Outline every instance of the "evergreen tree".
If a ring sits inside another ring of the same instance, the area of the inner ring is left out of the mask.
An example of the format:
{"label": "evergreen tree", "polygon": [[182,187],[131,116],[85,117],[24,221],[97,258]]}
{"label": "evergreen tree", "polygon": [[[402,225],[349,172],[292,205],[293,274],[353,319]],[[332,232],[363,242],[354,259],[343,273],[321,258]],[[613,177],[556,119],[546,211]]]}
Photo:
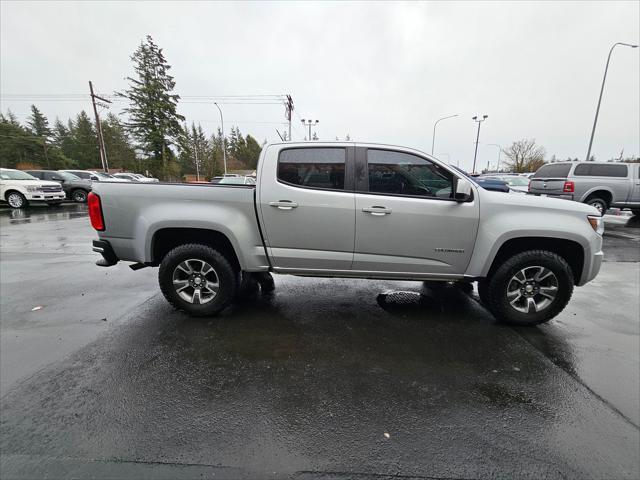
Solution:
{"label": "evergreen tree", "polygon": [[102,130],[108,164],[110,168],[118,168],[122,170],[138,170],[138,168],[135,150],[131,143],[128,135],[122,122],[113,113],[109,113],[104,121],[102,121]]}
{"label": "evergreen tree", "polygon": [[[27,121],[28,131],[35,137],[36,137],[42,148],[42,155],[44,159],[44,164],[49,168],[51,168],[51,163],[48,154],[48,147],[47,143],[51,135],[51,131],[49,127],[47,118],[42,114],[36,106],[32,104],[31,109],[32,114]],[[34,157],[40,157],[40,154],[36,153]],[[39,161],[39,158],[34,158],[34,161]]]}
{"label": "evergreen tree", "polygon": [[68,154],[73,162],[81,169],[102,169],[101,164],[96,131],[92,122],[84,110],[78,115],[70,131],[71,142],[70,143],[71,147]]}
{"label": "evergreen tree", "polygon": [[126,78],[129,82],[129,88],[118,95],[128,99],[131,104],[124,110],[129,116],[127,126],[143,151],[152,157],[152,172],[164,178],[177,174],[180,166],[173,165],[175,156],[169,147],[181,139],[182,131],[180,123],[185,118],[177,112],[178,95],[172,93],[176,83],[168,72],[171,68],[164,57],[162,49],[155,44],[151,36],[147,36],[131,57],[134,64],[135,76]]}

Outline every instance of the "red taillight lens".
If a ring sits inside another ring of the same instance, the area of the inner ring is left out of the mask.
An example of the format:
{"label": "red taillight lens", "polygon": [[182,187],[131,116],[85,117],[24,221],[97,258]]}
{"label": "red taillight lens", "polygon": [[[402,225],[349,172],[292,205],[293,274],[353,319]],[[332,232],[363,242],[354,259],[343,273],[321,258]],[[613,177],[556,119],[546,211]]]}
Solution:
{"label": "red taillight lens", "polygon": [[565,181],[563,189],[564,194],[565,193],[573,193],[574,191],[574,182],[569,181]]}
{"label": "red taillight lens", "polygon": [[105,229],[100,197],[96,194],[91,191],[88,195],[87,202],[91,224],[94,229],[98,231],[104,231]]}

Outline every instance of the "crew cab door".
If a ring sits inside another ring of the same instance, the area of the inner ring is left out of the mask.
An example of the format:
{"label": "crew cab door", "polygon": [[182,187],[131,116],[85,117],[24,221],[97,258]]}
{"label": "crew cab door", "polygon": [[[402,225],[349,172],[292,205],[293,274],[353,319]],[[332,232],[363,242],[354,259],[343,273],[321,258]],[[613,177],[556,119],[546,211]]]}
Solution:
{"label": "crew cab door", "polygon": [[342,147],[323,146],[282,148],[273,145],[265,154],[261,167],[258,188],[258,203],[265,240],[274,269],[282,271],[295,271],[350,270],[352,261],[355,232],[354,218],[355,206],[355,195],[353,191],[353,147]]}
{"label": "crew cab door", "polygon": [[452,193],[456,177],[453,173],[427,158],[411,153],[391,149],[358,147],[356,151],[356,232],[353,271],[379,272],[392,276],[413,273],[417,276],[438,275],[459,275],[465,272],[472,255],[479,223],[479,207],[477,195],[469,202],[461,203],[454,200]]}

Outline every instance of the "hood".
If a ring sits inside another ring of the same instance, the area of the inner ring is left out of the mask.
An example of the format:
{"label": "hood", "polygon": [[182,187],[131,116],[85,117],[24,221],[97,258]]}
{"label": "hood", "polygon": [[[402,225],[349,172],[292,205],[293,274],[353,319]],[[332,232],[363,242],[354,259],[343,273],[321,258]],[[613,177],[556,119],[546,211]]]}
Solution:
{"label": "hood", "polygon": [[600,216],[600,212],[596,208],[583,203],[567,200],[548,197],[544,197],[526,194],[508,195],[498,192],[494,192],[478,188],[481,201],[484,196],[494,204],[502,204],[511,206],[515,210],[527,210],[533,208],[570,212],[579,214]]}
{"label": "hood", "polygon": [[16,185],[29,186],[50,186],[61,187],[60,183],[51,181],[47,181],[34,179],[35,180],[3,180],[6,182],[10,182]]}

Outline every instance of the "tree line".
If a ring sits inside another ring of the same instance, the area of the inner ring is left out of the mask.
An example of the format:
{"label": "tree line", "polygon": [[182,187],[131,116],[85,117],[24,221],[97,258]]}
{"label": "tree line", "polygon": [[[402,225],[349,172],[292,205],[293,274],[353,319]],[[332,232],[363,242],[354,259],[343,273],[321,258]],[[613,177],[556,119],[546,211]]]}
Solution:
{"label": "tree line", "polygon": [[[123,92],[114,93],[129,102],[124,111],[124,120],[110,112],[100,123],[109,167],[142,173],[146,172],[164,180],[176,180],[186,174],[200,173],[203,178],[210,178],[223,172],[222,147],[226,147],[228,164],[236,169],[255,169],[262,147],[251,135],[243,136],[238,127],[232,127],[229,135],[224,138],[220,130],[210,136],[206,135],[200,125],[187,125],[184,117],[177,112],[179,96],[174,93],[175,81],[169,73],[170,67],[161,50],[148,35],[131,57],[134,73],[127,78],[129,85]],[[84,169],[102,169],[95,122],[83,111],[65,123],[57,118],[52,127],[47,117],[33,104],[30,115],[23,126],[11,111],[0,115],[0,166],[10,168],[19,166],[53,169],[73,168]]]}

